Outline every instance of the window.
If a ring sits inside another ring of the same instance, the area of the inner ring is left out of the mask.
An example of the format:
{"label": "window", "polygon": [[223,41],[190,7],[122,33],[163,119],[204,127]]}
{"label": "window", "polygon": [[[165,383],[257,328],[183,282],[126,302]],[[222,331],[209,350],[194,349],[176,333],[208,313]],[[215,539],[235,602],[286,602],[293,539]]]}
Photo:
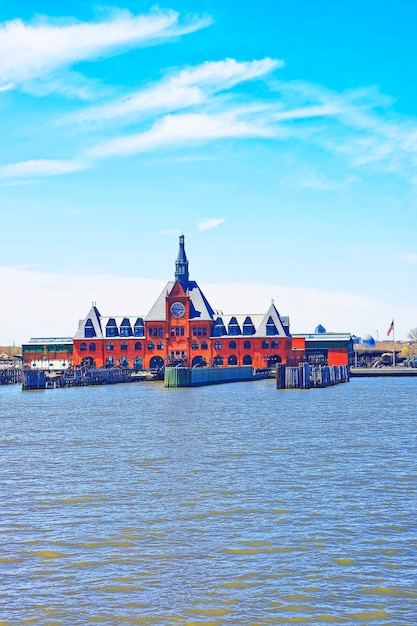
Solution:
{"label": "window", "polygon": [[193,341],[191,345],[192,349],[196,349],[194,350],[198,349],[199,345],[197,341]]}
{"label": "window", "polygon": [[192,333],[193,331],[193,336],[197,336],[197,329],[198,328],[194,327]]}
{"label": "window", "polygon": [[108,356],[110,357],[106,357],[106,367],[113,367],[114,365],[114,357],[112,356]]}
{"label": "window", "polygon": [[203,336],[207,336],[207,328],[205,327],[203,327],[202,332],[203,332]]}
{"label": "window", "polygon": [[91,318],[88,318],[84,328],[84,337],[87,338],[92,338],[96,336],[96,332],[93,325]]}
{"label": "window", "polygon": [[120,348],[122,351],[126,351],[128,350],[128,346],[127,342],[122,342],[120,346]]}
{"label": "window", "polygon": [[94,351],[96,350],[96,346],[95,342],[91,342],[89,345],[89,349],[90,351]]}
{"label": "window", "polygon": [[133,335],[133,332],[131,326],[130,321],[128,318],[124,318],[120,326],[120,336],[125,337],[129,337]]}
{"label": "window", "polygon": [[266,335],[268,336],[275,335],[279,334],[274,322],[273,321],[271,316],[269,316],[266,326]]}
{"label": "window", "polygon": [[158,334],[161,338],[163,335],[163,329],[164,328],[160,327],[158,329]]}
{"label": "window", "polygon": [[149,350],[153,350],[155,347],[155,346],[154,342],[148,342],[148,348]]}
{"label": "window", "polygon": [[230,320],[229,324],[228,325],[228,334],[231,335],[240,335],[241,333],[240,327],[237,321],[236,317],[233,316]]}
{"label": "window", "polygon": [[218,337],[227,334],[226,331],[223,321],[221,317],[220,317],[218,318],[217,318],[213,326],[213,328],[212,332],[214,337]]}
{"label": "window", "polygon": [[200,327],[198,327],[198,331],[197,332],[198,336],[201,336],[202,332],[202,328]]}
{"label": "window", "polygon": [[[135,350],[141,350],[142,348],[142,343],[140,341],[136,341],[138,342],[135,342],[135,347],[134,345]],[[138,357],[136,358],[140,358],[142,357]]]}
{"label": "window", "polygon": [[119,361],[120,367],[129,368],[128,357],[124,356],[122,356]]}
{"label": "window", "polygon": [[252,365],[252,359],[251,355],[244,355],[242,362],[243,365]]}
{"label": "window", "polygon": [[136,323],[135,321],[133,333],[135,337],[140,337],[144,336],[144,323],[142,318],[137,318]]}
{"label": "window", "polygon": [[251,342],[249,340],[245,340],[243,345],[244,349],[250,349],[251,347]]}
{"label": "window", "polygon": [[151,326],[149,329],[149,336],[153,336],[153,329]]}
{"label": "window", "polygon": [[203,350],[207,350],[208,348],[208,343],[205,341],[204,340],[201,344],[201,349]]}
{"label": "window", "polygon": [[244,321],[243,328],[243,334],[246,335],[251,335],[255,334],[256,331],[250,316],[247,316]]}
{"label": "window", "polygon": [[228,358],[228,365],[237,365],[237,359],[236,355],[230,355]]}
{"label": "window", "polygon": [[110,351],[114,349],[114,344],[112,342],[108,342],[106,346],[106,348],[109,352]]}
{"label": "window", "polygon": [[236,349],[236,341],[233,340],[229,342],[229,349]]}
{"label": "window", "polygon": [[80,351],[85,351],[87,350],[87,346],[86,342],[81,342],[80,347]]}
{"label": "window", "polygon": [[119,336],[119,334],[115,318],[109,318],[109,319],[106,325],[106,337],[115,337]]}
{"label": "window", "polygon": [[220,349],[222,348],[222,344],[221,341],[215,341],[214,345],[215,349]]}
{"label": "window", "polygon": [[223,357],[219,355],[215,357],[213,361],[214,365],[221,366],[223,365]]}
{"label": "window", "polygon": [[262,343],[262,349],[267,349],[269,346],[269,342],[265,340],[263,340]]}
{"label": "window", "polygon": [[278,348],[278,344],[279,345],[277,340],[271,340],[271,348],[275,348],[274,349]]}
{"label": "window", "polygon": [[158,350],[163,350],[164,346],[163,342],[158,342],[157,347]]}
{"label": "window", "polygon": [[134,370],[136,371],[140,371],[138,370],[142,369],[143,364],[142,357],[136,356],[134,359]]}

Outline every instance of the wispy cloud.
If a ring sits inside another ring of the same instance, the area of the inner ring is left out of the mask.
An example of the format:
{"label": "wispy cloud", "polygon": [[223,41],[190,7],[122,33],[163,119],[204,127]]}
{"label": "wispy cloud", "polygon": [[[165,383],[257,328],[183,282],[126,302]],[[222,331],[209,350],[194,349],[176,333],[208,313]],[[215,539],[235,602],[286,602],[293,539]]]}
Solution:
{"label": "wispy cloud", "polygon": [[86,169],[87,165],[86,162],[71,160],[40,160],[30,160],[22,162],[0,166],[0,178],[7,179],[30,177],[52,176],[71,173]]}
{"label": "wispy cloud", "polygon": [[261,77],[279,67],[283,67],[283,61],[266,58],[249,62],[239,62],[234,59],[227,59],[216,62],[206,62],[198,66],[184,69],[152,86],[101,106],[89,108],[65,118],[64,122],[107,121],[117,119],[122,119],[123,123],[149,112],[155,113],[165,111],[173,111],[205,103],[209,96],[233,87],[239,83]]}
{"label": "wispy cloud", "polygon": [[13,89],[14,86],[13,83],[7,83],[9,84],[0,85],[0,92],[8,91],[12,89]]}
{"label": "wispy cloud", "polygon": [[100,159],[115,156],[124,156],[141,152],[153,150],[159,147],[235,137],[267,137],[272,135],[272,131],[265,127],[241,120],[232,112],[218,115],[190,114],[168,115],[154,125],[149,131],[117,138],[101,144],[87,152],[86,157]]}
{"label": "wispy cloud", "polygon": [[225,222],[225,218],[206,218],[206,219],[199,223],[198,225],[198,229],[200,232],[216,228],[217,227],[221,224]]}
{"label": "wispy cloud", "polygon": [[2,60],[0,67],[0,83],[23,85],[36,79],[44,79],[52,75],[56,70],[84,60],[92,60],[115,54],[135,46],[143,45],[189,33],[208,25],[213,21],[208,17],[199,17],[181,22],[177,12],[156,10],[146,15],[134,15],[127,11],[114,11],[108,18],[93,22],[78,22],[73,19],[53,20],[43,17],[27,23],[19,19],[0,23],[0,56]]}

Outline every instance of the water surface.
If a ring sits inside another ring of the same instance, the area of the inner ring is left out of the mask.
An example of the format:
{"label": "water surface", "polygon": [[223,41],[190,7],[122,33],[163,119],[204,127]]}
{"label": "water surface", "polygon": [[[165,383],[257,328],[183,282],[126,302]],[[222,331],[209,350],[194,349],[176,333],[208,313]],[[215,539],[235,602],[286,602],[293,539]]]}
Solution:
{"label": "water surface", "polygon": [[415,379],[354,379],[349,383],[322,390],[276,391],[273,380],[190,389],[164,389],[159,382],[21,393],[19,386],[0,387],[0,624],[180,624],[367,623],[393,625],[417,624],[416,552],[417,477]]}

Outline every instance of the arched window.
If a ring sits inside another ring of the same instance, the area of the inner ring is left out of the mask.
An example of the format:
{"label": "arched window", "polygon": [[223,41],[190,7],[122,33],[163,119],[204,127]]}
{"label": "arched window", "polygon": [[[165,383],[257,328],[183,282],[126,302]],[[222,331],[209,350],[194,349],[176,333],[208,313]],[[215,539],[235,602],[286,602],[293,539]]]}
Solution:
{"label": "arched window", "polygon": [[106,357],[106,367],[113,367],[114,365],[114,357],[112,356],[108,356],[110,357]]}
{"label": "arched window", "polygon": [[243,365],[252,365],[252,359],[251,355],[244,355],[242,362]]}
{"label": "arched window", "polygon": [[203,327],[202,332],[203,336],[207,336],[207,328],[205,327]]}
{"label": "arched window", "polygon": [[164,346],[163,342],[158,342],[157,347],[158,350],[163,350]]}
{"label": "arched window", "polygon": [[237,365],[237,359],[236,355],[230,355],[228,358],[228,365]]}
{"label": "arched window", "polygon": [[80,347],[80,351],[86,351],[87,349],[87,343],[85,342],[81,342]]}
{"label": "arched window", "polygon": [[265,340],[263,340],[261,345],[262,349],[267,349],[269,346],[269,342]]}
{"label": "arched window", "polygon": [[96,346],[95,342],[90,342],[89,346],[89,350],[91,351],[95,351],[96,350]]}
{"label": "arched window", "polygon": [[129,364],[128,361],[128,357],[124,356],[122,356],[119,361],[120,367],[127,368],[128,368]]}
{"label": "arched window", "polygon": [[155,346],[154,342],[148,342],[148,348],[149,350],[153,350],[155,347]]}
{"label": "arched window", "polygon": [[136,356],[134,359],[134,370],[137,371],[141,370],[143,366],[143,364],[142,357]]}
{"label": "arched window", "polygon": [[213,360],[214,365],[221,366],[223,365],[223,361],[224,361],[222,356],[218,355],[214,358],[214,362]]}
{"label": "arched window", "polygon": [[245,340],[243,345],[244,349],[250,349],[251,347],[251,342],[249,340]]}
{"label": "arched window", "polygon": [[208,348],[208,343],[205,341],[204,340],[201,344],[201,349],[203,350],[207,350]]}
{"label": "arched window", "polygon": [[277,340],[271,340],[271,348],[275,349],[278,348],[278,344],[279,345]]}
{"label": "arched window", "polygon": [[[135,350],[141,350],[142,348],[142,343],[140,341],[136,341],[138,342],[135,342],[135,347],[134,345]],[[136,358],[140,358],[142,357],[138,357]]]}
{"label": "arched window", "polygon": [[199,345],[197,341],[193,341],[191,345],[192,349],[198,349]]}
{"label": "arched window", "polygon": [[222,347],[222,342],[220,341],[215,341],[214,346],[215,349],[221,349]]}
{"label": "arched window", "polygon": [[236,349],[236,341],[233,340],[229,342],[229,349]]}
{"label": "arched window", "polygon": [[128,346],[127,342],[122,342],[120,346],[120,348],[122,351],[126,351],[128,350]]}
{"label": "arched window", "polygon": [[114,348],[114,344],[112,342],[108,342],[106,345],[106,349],[109,351],[113,350]]}

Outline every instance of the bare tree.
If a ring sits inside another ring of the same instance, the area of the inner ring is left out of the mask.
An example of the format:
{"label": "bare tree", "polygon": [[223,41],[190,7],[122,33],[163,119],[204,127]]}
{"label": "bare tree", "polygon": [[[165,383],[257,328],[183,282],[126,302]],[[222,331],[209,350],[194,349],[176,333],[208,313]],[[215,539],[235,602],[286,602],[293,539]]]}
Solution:
{"label": "bare tree", "polygon": [[410,341],[412,343],[417,343],[417,327],[413,328],[408,332],[407,337]]}

